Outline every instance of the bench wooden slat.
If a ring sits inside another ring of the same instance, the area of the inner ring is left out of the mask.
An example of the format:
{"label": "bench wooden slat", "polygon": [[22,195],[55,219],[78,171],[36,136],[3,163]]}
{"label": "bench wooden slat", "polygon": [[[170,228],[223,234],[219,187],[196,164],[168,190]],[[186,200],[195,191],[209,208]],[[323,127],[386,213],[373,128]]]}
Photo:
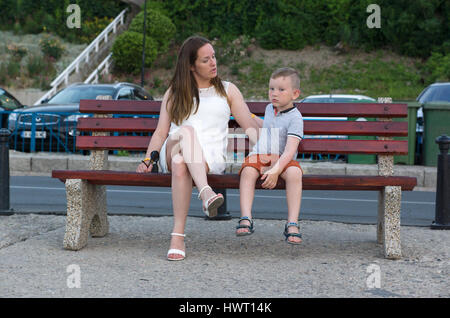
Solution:
{"label": "bench wooden slat", "polygon": [[76,145],[77,149],[90,150],[102,150],[113,149],[117,150],[140,151],[146,151],[147,148],[152,137],[146,136],[78,136],[76,140]]}
{"label": "bench wooden slat", "polygon": [[107,132],[152,132],[157,128],[158,118],[80,118],[77,123],[77,130],[80,131]]}
{"label": "bench wooden slat", "polygon": [[[407,117],[407,104],[389,104],[367,103],[295,103],[304,117],[367,117],[386,118]],[[161,101],[146,101],[124,100],[80,100],[80,112],[85,113],[89,113],[108,114],[112,113],[119,114],[139,114],[158,115],[160,110]],[[250,111],[259,116],[263,116],[267,102],[247,102]]]}
{"label": "bench wooden slat", "polygon": [[110,113],[119,114],[159,115],[160,111],[161,101],[148,101],[126,100],[80,100],[80,105],[79,109],[81,113],[82,113],[112,114]]}
{"label": "bench wooden slat", "polygon": [[396,118],[407,117],[407,104],[389,104],[367,103],[301,103],[297,106],[303,116],[328,117],[349,117],[390,118]]}
{"label": "bench wooden slat", "polygon": [[[408,153],[408,145],[406,140],[357,140],[335,139],[304,139],[299,146],[299,153],[306,153],[337,154],[373,154],[402,155]],[[78,136],[76,143],[77,149],[91,150],[112,149],[134,151],[146,151],[151,138],[148,136]],[[248,150],[248,139],[243,142],[235,142],[230,146],[236,151]]]}
{"label": "bench wooden slat", "polygon": [[365,136],[408,136],[408,122],[386,122],[364,121],[308,121],[304,120],[304,135],[334,135]]}
{"label": "bench wooden slat", "polygon": [[[311,175],[305,175],[303,178],[303,189],[308,190],[324,189],[333,190],[379,190],[386,186],[401,186],[403,191],[411,191],[417,184],[416,178],[410,177],[394,176],[390,177],[376,176],[333,176]],[[165,187],[171,187],[171,174],[157,174],[153,173],[145,174],[133,172],[102,170],[74,170],[70,171],[62,170],[54,170],[51,177],[60,179],[63,181],[67,179],[79,179],[88,180],[91,184],[106,185],[154,186]],[[236,174],[230,174],[218,175],[210,174],[208,177],[208,182],[212,187],[221,188],[239,188],[239,176]],[[285,189],[285,183],[280,177],[276,187],[276,189]],[[256,188],[261,189],[262,180],[258,180]]]}
{"label": "bench wooden slat", "polygon": [[399,140],[357,140],[335,139],[304,139],[299,146],[299,152],[304,153],[319,153],[342,154],[374,154],[397,155],[401,155],[408,154],[408,142]]}
{"label": "bench wooden slat", "polygon": [[[408,132],[408,122],[385,122],[363,121],[308,121],[304,120],[304,133],[307,135],[349,135],[372,136],[407,136]],[[107,131],[124,132],[153,132],[157,126],[158,118],[79,118],[77,126],[77,130],[82,131],[109,132]],[[236,128],[236,123],[233,119],[228,126]]]}

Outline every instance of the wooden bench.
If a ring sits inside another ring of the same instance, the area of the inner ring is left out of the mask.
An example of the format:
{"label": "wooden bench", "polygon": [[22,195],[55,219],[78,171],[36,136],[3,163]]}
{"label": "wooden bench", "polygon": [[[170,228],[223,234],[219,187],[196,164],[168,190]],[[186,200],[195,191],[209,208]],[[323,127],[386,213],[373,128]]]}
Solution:
{"label": "wooden bench", "polygon": [[[416,178],[393,175],[393,155],[408,154],[407,140],[392,140],[396,136],[408,136],[408,123],[404,121],[392,121],[393,118],[407,117],[407,104],[402,104],[344,103],[340,104],[296,103],[303,117],[375,117],[377,121],[336,121],[320,120],[304,121],[304,136],[324,135],[379,136],[376,140],[306,138],[300,142],[299,153],[316,154],[378,154],[378,176],[361,175],[357,176],[339,175],[303,175],[303,190],[370,190],[379,192],[377,237],[378,243],[383,244],[385,257],[392,259],[401,258],[400,223],[401,191],[411,191],[417,184]],[[106,185],[114,185],[171,187],[171,174],[154,173],[142,174],[132,171],[108,171],[108,150],[146,151],[151,138],[148,133],[152,133],[157,125],[157,118],[113,118],[110,114],[159,115],[161,101],[123,101],[101,100],[81,100],[79,112],[96,114],[92,118],[79,118],[77,129],[90,135],[78,136],[76,142],[77,149],[91,151],[89,170],[54,170],[51,177],[58,178],[66,184],[67,202],[67,215],[64,248],[77,251],[86,245],[89,236],[103,236],[108,233],[108,226],[106,200]],[[216,189],[239,188],[239,175],[230,173],[222,175],[208,175],[208,183]],[[248,143],[246,139],[230,138],[228,148],[232,153],[241,153],[248,150]],[[248,106],[253,113],[263,117],[267,102],[249,102]],[[240,129],[234,120],[230,120],[230,133],[236,132]],[[284,181],[280,178],[276,188],[284,189]],[[124,135],[125,132],[147,133],[147,135]],[[261,190],[261,181],[256,186]],[[141,158],[136,159],[137,166]]]}

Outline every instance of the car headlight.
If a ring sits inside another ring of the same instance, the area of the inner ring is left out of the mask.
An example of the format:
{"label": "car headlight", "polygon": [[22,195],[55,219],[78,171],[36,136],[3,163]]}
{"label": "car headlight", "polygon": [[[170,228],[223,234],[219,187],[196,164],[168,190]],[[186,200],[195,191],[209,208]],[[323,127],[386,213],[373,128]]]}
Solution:
{"label": "car headlight", "polygon": [[16,121],[18,117],[19,114],[16,112],[11,112],[8,117],[8,121]]}
{"label": "car headlight", "polygon": [[81,114],[73,114],[75,115],[70,115],[64,119],[64,122],[77,122],[79,118],[85,118],[89,117],[89,115]]}

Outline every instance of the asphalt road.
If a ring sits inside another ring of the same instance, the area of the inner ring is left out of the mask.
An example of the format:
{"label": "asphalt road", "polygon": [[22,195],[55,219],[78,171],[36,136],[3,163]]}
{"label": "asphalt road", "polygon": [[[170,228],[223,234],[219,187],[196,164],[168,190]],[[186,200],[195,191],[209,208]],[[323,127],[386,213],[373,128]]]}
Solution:
{"label": "asphalt road", "polygon": [[[376,224],[377,212],[377,192],[371,191],[304,191],[300,219],[307,220],[321,220],[363,224]],[[66,209],[66,201],[64,184],[58,180],[50,177],[22,176],[12,176],[10,182],[10,206],[17,213],[47,213],[64,214]],[[169,188],[107,186],[108,212],[110,214],[159,216],[164,215],[172,215],[171,193]],[[435,192],[427,192],[411,191],[402,193],[401,225],[429,226],[435,218]],[[284,190],[258,190],[255,197],[253,217],[265,219],[284,219],[288,216]],[[233,217],[239,217],[239,190],[227,190],[227,207]],[[197,198],[196,190],[194,190],[189,215],[203,217],[201,210],[201,203]]]}

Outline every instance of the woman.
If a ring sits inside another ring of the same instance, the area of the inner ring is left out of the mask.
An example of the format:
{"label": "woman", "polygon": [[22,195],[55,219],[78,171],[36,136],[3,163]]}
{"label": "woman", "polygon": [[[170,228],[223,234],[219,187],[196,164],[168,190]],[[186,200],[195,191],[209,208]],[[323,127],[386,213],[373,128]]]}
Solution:
{"label": "woman", "polygon": [[209,40],[198,36],[194,36],[187,39],[180,49],[174,75],[166,92],[163,97],[158,124],[147,150],[146,157],[137,168],[137,172],[150,172],[152,168],[149,157],[152,151],[160,151],[160,172],[172,172],[172,195],[174,222],[169,252],[167,256],[168,260],[181,260],[185,259],[184,231],[192,194],[193,182],[199,191],[199,199],[203,200],[202,207],[206,215],[213,216],[217,214],[217,209],[224,201],[223,196],[214,192],[207,182],[207,173],[221,174],[225,171],[228,128],[228,122],[231,114],[235,118],[239,125],[247,132],[252,143],[256,141],[257,135],[258,121],[253,119],[240,91],[234,84],[223,81],[218,77],[215,51]]}

